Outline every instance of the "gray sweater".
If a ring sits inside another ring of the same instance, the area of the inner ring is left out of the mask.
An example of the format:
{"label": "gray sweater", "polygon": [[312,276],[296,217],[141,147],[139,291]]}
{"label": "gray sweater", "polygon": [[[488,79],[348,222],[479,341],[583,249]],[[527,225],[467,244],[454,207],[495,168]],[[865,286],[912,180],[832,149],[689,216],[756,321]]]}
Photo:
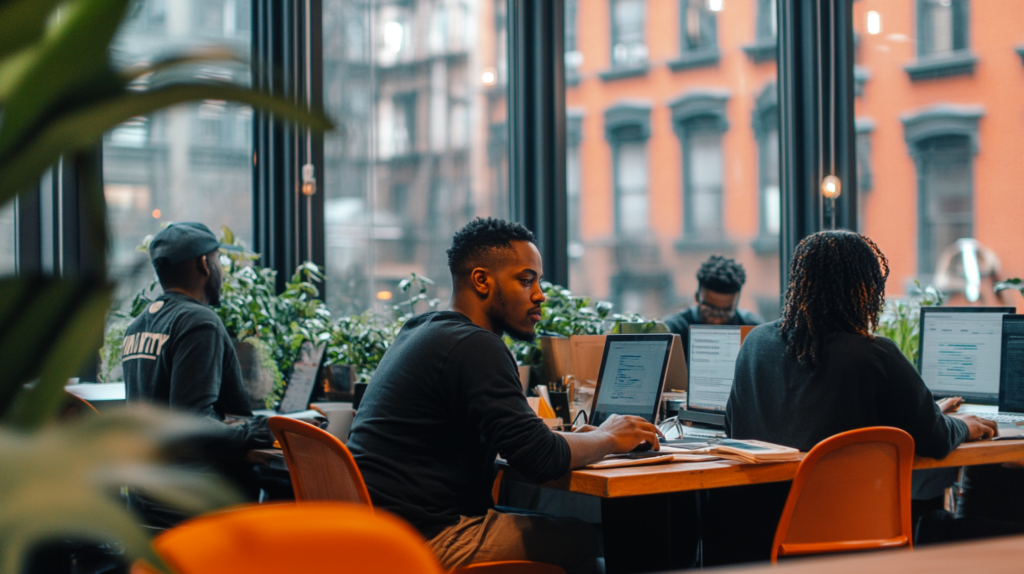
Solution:
{"label": "gray sweater", "polygon": [[856,334],[842,333],[830,335],[826,341],[823,362],[815,370],[801,365],[795,357],[786,353],[786,343],[779,331],[777,321],[756,328],[747,336],[738,356],[733,387],[727,407],[726,430],[732,438],[763,440],[807,451],[822,440],[841,432],[871,426],[890,426],[905,430],[914,438],[916,454],[941,459],[968,437],[968,428],[963,421],[942,415],[920,376],[891,340],[880,336],[872,340]]}

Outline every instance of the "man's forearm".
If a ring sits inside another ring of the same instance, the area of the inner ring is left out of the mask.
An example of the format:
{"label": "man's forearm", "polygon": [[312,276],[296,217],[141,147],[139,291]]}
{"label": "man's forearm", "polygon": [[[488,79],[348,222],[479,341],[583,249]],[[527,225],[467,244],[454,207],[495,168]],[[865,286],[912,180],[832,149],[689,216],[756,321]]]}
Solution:
{"label": "man's forearm", "polygon": [[575,433],[563,432],[559,433],[566,441],[570,448],[571,454],[570,469],[577,469],[599,460],[605,456],[614,452],[615,443],[613,437],[604,432],[593,431],[591,432]]}

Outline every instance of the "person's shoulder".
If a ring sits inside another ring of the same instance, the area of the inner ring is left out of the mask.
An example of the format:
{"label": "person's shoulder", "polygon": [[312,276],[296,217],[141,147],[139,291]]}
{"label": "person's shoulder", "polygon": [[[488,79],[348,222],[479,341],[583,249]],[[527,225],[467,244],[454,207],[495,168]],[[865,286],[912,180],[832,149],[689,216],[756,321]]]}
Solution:
{"label": "person's shoulder", "polygon": [[667,315],[662,320],[669,328],[672,332],[681,334],[688,329],[689,325],[695,322],[694,307],[689,307],[678,312]]}
{"label": "person's shoulder", "polygon": [[454,347],[468,339],[472,339],[475,345],[477,341],[488,342],[493,345],[504,345],[501,337],[477,325],[464,315],[454,311],[436,311],[418,315],[409,320],[402,328],[407,337],[422,338],[437,342],[442,342]]}
{"label": "person's shoulder", "polygon": [[752,345],[766,344],[770,342],[782,342],[782,336],[779,330],[780,319],[772,322],[759,324],[752,329],[745,338],[743,343],[744,347]]}
{"label": "person's shoulder", "polygon": [[[196,328],[211,327],[220,330],[225,329],[220,317],[214,309],[187,296],[175,294],[169,294],[161,297],[147,308],[142,314],[153,313],[159,316],[163,314],[170,320],[186,328]],[[163,307],[154,309],[159,303],[163,303]]]}

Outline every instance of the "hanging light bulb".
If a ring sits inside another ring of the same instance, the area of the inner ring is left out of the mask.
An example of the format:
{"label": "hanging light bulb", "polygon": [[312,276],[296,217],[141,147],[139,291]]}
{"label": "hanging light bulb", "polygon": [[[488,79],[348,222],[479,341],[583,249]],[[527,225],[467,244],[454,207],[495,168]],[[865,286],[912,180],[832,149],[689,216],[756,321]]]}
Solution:
{"label": "hanging light bulb", "polygon": [[824,198],[833,199],[837,197],[841,194],[841,181],[836,175],[828,175],[821,181],[821,191]]}
{"label": "hanging light bulb", "polygon": [[303,195],[310,196],[314,195],[316,193],[317,187],[315,175],[315,169],[313,164],[305,164],[302,168],[302,185],[301,190]]}

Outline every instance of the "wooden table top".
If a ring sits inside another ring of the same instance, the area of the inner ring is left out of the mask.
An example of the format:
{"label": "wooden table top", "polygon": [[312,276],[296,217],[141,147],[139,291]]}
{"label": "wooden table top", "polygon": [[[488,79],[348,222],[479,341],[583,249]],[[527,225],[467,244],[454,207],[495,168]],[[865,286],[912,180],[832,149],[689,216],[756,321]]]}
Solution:
{"label": "wooden table top", "polygon": [[[726,460],[703,462],[687,462],[597,470],[576,470],[544,486],[605,498],[610,498],[676,492],[792,480],[800,463],[794,462],[756,465]],[[943,459],[915,457],[915,469],[954,467],[1024,460],[1024,440],[975,442],[962,445]]]}
{"label": "wooden table top", "polygon": [[781,560],[778,566],[765,565],[757,567],[744,567],[714,570],[719,574],[816,574],[824,572],[831,574],[860,574],[867,571],[876,574],[960,574],[967,572],[981,572],[985,574],[1015,574],[1024,570],[1024,536],[920,548],[912,551],[902,550],[880,551],[861,555],[847,554],[816,558],[805,558],[789,562]]}

